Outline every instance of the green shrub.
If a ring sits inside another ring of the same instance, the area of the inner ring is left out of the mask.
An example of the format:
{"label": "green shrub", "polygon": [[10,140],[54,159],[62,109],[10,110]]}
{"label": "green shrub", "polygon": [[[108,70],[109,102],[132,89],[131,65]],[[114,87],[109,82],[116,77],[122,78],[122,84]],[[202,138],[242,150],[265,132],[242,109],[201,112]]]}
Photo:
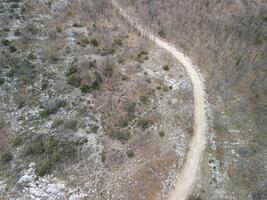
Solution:
{"label": "green shrub", "polygon": [[104,151],[101,155],[101,160],[103,163],[106,159],[106,153]]}
{"label": "green shrub", "polygon": [[17,28],[14,32],[14,36],[20,36],[21,34],[21,33]]}
{"label": "green shrub", "polygon": [[57,33],[61,33],[62,31],[61,27],[57,26],[56,29]]}
{"label": "green shrub", "polygon": [[67,82],[68,84],[78,88],[79,87],[80,87],[81,82],[81,78],[77,75],[75,74],[70,75],[67,79]]}
{"label": "green shrub", "polygon": [[70,47],[66,47],[65,52],[67,54],[71,53],[71,51]]}
{"label": "green shrub", "polygon": [[64,100],[57,100],[56,102],[49,106],[44,109],[44,110],[40,112],[40,117],[45,118],[51,115],[52,114],[53,114],[57,113],[59,109],[65,107],[67,104],[68,103]]}
{"label": "green shrub", "polygon": [[93,81],[91,86],[92,90],[98,90],[100,87],[101,82],[97,81],[99,80],[95,80]]}
{"label": "green shrub", "polygon": [[70,120],[66,122],[65,123],[65,128],[67,129],[76,130],[78,125],[78,121],[76,120]]}
{"label": "green shrub", "polygon": [[73,66],[72,66],[68,67],[68,68],[65,74],[67,76],[69,76],[77,72],[77,67]]}
{"label": "green shrub", "polygon": [[255,45],[261,45],[263,42],[261,36],[262,35],[258,35],[255,39],[255,43],[254,41]]}
{"label": "green shrub", "polygon": [[138,53],[137,58],[138,62],[140,63],[144,63],[144,61],[149,59],[148,55],[148,51],[144,50],[142,50]]}
{"label": "green shrub", "polygon": [[111,48],[103,48],[102,50],[101,48],[100,55],[102,56],[111,55],[109,54],[114,54],[115,53],[115,49]]}
{"label": "green shrub", "polygon": [[99,126],[95,124],[91,124],[93,125],[90,125],[90,130],[94,133],[96,134],[98,132],[99,128]]}
{"label": "green shrub", "polygon": [[102,83],[102,79],[101,75],[97,72],[95,72],[94,75],[95,82],[96,81],[100,83]]}
{"label": "green shrub", "polygon": [[139,54],[140,55],[148,55],[148,51],[145,50],[141,50]]}
{"label": "green shrub", "polygon": [[52,114],[54,114],[59,110],[55,107],[50,107],[52,108],[49,107],[47,108],[44,109],[44,110],[40,112],[40,117],[42,118],[46,118]]}
{"label": "green shrub", "polygon": [[164,65],[163,68],[163,70],[168,71],[169,71],[169,66],[168,65]]}
{"label": "green shrub", "polygon": [[23,143],[25,139],[25,137],[21,135],[17,135],[14,139],[12,143],[12,147],[16,147],[15,148],[23,144]]}
{"label": "green shrub", "polygon": [[165,136],[165,132],[163,131],[159,131],[159,135],[160,137],[164,137]]}
{"label": "green shrub", "polygon": [[56,118],[53,122],[51,126],[53,127],[51,128],[56,128],[63,124],[64,122],[64,120],[62,119]]}
{"label": "green shrub", "polygon": [[242,56],[238,57],[238,59],[236,61],[236,65],[237,67],[240,63],[242,58],[240,57]]}
{"label": "green shrub", "polygon": [[144,104],[148,103],[149,99],[149,96],[147,95],[141,95],[143,96],[139,96],[141,97],[139,98],[142,103]]}
{"label": "green shrub", "polygon": [[41,89],[42,91],[46,89],[47,89],[49,83],[47,82],[49,81],[44,81],[41,85]]}
{"label": "green shrub", "polygon": [[78,28],[83,27],[83,25],[79,23],[77,23],[77,22],[73,24],[73,27],[77,27]]}
{"label": "green shrub", "polygon": [[0,85],[4,84],[5,82],[5,80],[2,76],[0,79]]}
{"label": "green shrub", "polygon": [[36,56],[32,53],[30,53],[27,55],[27,59],[31,60],[35,60],[36,58]]}
{"label": "green shrub", "polygon": [[121,46],[122,44],[122,40],[118,38],[116,39],[115,39],[113,43],[114,45]]}
{"label": "green shrub", "polygon": [[98,40],[95,38],[91,38],[90,40],[90,44],[91,44],[95,47],[97,47],[99,44]]}
{"label": "green shrub", "polygon": [[25,154],[28,155],[36,155],[41,154],[45,152],[43,141],[43,140],[38,138],[38,140],[34,141],[30,144],[25,147]]}
{"label": "green shrub", "polygon": [[130,149],[129,148],[126,152],[127,156],[130,158],[134,157],[134,151]]}
{"label": "green shrub", "polygon": [[1,43],[5,46],[9,46],[11,43],[11,41],[4,39],[2,39]]}
{"label": "green shrub", "polygon": [[136,103],[131,101],[127,101],[125,105],[125,110],[129,113],[133,113],[135,111]]}
{"label": "green shrub", "polygon": [[52,167],[52,164],[50,160],[43,160],[39,161],[36,165],[35,169],[36,175],[41,177],[50,172]]}
{"label": "green shrub", "polygon": [[198,196],[190,195],[188,198],[188,200],[202,200],[202,198]]}
{"label": "green shrub", "polygon": [[105,66],[103,72],[104,76],[109,77],[111,77],[113,73],[113,66],[110,64],[109,64]]}
{"label": "green shrub", "polygon": [[128,130],[124,130],[117,129],[113,130],[112,130],[110,135],[112,139],[118,140],[121,141],[125,141],[129,140],[130,136],[130,132]]}
{"label": "green shrub", "polygon": [[39,136],[34,139],[24,146],[24,151],[26,156],[29,156],[37,162],[36,168],[36,172],[38,176],[42,176],[50,172],[55,165],[60,161],[64,161],[64,162],[68,159],[75,158],[75,156],[77,152],[76,143],[68,140],[67,139],[57,138],[53,136]]}
{"label": "green shrub", "polygon": [[82,93],[86,93],[90,92],[91,88],[89,85],[81,85],[80,89]]}
{"label": "green shrub", "polygon": [[156,88],[157,90],[161,90],[162,89],[161,86],[157,86]]}
{"label": "green shrub", "polygon": [[62,99],[56,101],[56,106],[59,108],[63,108],[67,106],[67,104],[66,100]]}
{"label": "green shrub", "polygon": [[169,89],[169,87],[165,85],[164,85],[162,89],[163,89],[164,92],[167,92]]}
{"label": "green shrub", "polygon": [[160,37],[164,39],[165,37],[166,39],[166,32],[165,34],[164,30],[160,30],[158,33]]}
{"label": "green shrub", "polygon": [[13,156],[11,152],[6,152],[2,154],[1,159],[4,163],[6,163],[10,162],[13,158]]}
{"label": "green shrub", "polygon": [[127,117],[123,117],[125,118],[120,119],[119,124],[121,127],[127,127],[129,124],[130,119]]}
{"label": "green shrub", "polygon": [[142,128],[144,130],[148,128],[149,126],[149,121],[146,119],[142,118],[138,120],[137,125],[137,126]]}
{"label": "green shrub", "polygon": [[9,49],[11,53],[18,51],[17,50],[15,46],[11,45],[10,47],[9,45]]}

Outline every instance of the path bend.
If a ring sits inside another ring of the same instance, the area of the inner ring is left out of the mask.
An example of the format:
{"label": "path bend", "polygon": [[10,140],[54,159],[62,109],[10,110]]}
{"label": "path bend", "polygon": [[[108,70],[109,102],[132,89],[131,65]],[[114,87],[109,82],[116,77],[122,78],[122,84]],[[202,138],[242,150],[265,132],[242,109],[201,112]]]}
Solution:
{"label": "path bend", "polygon": [[164,41],[158,37],[146,30],[140,25],[134,19],[128,15],[126,11],[122,9],[120,5],[115,0],[111,0],[112,4],[127,21],[130,25],[136,28],[141,34],[154,42],[155,44],[169,52],[177,59],[181,62],[190,77],[193,86],[194,106],[194,134],[192,139],[190,143],[189,150],[186,156],[186,160],[181,170],[177,172],[176,179],[175,187],[171,191],[168,197],[168,200],[186,200],[191,191],[197,176],[199,169],[202,154],[205,148],[205,137],[207,126],[206,120],[205,99],[205,87],[200,73],[198,70],[197,66],[193,65],[191,60],[172,45]]}

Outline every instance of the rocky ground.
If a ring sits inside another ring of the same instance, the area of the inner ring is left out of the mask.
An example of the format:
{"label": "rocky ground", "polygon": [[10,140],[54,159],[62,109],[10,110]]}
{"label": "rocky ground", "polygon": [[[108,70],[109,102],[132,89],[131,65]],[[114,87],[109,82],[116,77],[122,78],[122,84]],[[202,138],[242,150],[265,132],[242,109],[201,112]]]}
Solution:
{"label": "rocky ground", "polygon": [[193,130],[193,102],[191,82],[181,65],[168,54],[154,46],[132,30],[112,12],[109,6],[101,1],[62,1],[5,0],[0,3],[0,35],[1,39],[0,100],[0,148],[1,152],[0,171],[0,199],[154,199],[152,200],[165,198],[174,182],[176,171],[182,166]]}

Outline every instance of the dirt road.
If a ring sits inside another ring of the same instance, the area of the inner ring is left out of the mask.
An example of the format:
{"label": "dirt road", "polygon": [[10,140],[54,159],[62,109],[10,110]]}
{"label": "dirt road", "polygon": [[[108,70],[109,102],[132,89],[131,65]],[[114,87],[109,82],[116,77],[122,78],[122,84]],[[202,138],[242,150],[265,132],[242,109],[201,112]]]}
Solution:
{"label": "dirt road", "polygon": [[206,119],[205,100],[205,88],[200,74],[197,69],[197,67],[192,64],[191,60],[173,46],[162,40],[146,30],[141,26],[132,17],[128,16],[127,12],[121,8],[115,0],[111,0],[112,4],[127,21],[130,25],[135,27],[142,35],[155,42],[155,44],[169,52],[182,63],[190,77],[193,85],[194,103],[194,135],[190,144],[189,150],[187,154],[186,162],[181,170],[177,172],[177,179],[175,187],[171,192],[168,198],[170,200],[184,200],[187,198],[191,191],[197,175],[199,168],[202,154],[204,150],[205,146]]}

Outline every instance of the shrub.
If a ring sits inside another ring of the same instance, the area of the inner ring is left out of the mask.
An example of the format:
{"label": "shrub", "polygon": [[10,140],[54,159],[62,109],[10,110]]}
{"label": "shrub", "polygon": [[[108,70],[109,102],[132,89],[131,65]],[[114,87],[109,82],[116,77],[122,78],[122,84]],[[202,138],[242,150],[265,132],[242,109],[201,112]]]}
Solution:
{"label": "shrub", "polygon": [[48,81],[44,81],[41,85],[41,89],[42,91],[46,89],[47,89],[48,85]]}
{"label": "shrub", "polygon": [[58,118],[54,120],[51,126],[52,128],[56,128],[63,124],[65,122],[63,121],[65,120],[61,119]]}
{"label": "shrub", "polygon": [[101,155],[101,160],[103,163],[106,159],[106,153],[104,151]]}
{"label": "shrub", "polygon": [[109,54],[114,54],[115,53],[115,49],[111,48],[103,48],[102,50],[101,48],[100,55],[102,56],[111,55]]}
{"label": "shrub", "polygon": [[242,58],[241,59],[241,55],[236,61],[236,65],[237,67],[240,63]]}
{"label": "shrub", "polygon": [[166,39],[166,32],[165,34],[164,30],[160,30],[158,33],[160,37],[164,39],[165,37]]}
{"label": "shrub", "polygon": [[160,131],[159,134],[160,137],[164,137],[165,136],[165,132],[164,131]]}
{"label": "shrub", "polygon": [[71,51],[70,47],[66,47],[65,52],[67,54],[71,53]]}
{"label": "shrub", "polygon": [[262,39],[260,35],[258,35],[255,39],[255,43],[254,41],[255,45],[261,45],[263,43]]}
{"label": "shrub", "polygon": [[95,80],[93,81],[91,86],[92,90],[98,90],[100,87],[101,82],[97,81],[99,80]]}
{"label": "shrub", "polygon": [[118,38],[116,39],[115,39],[113,43],[118,46],[121,46],[122,44],[122,40]]}
{"label": "shrub", "polygon": [[130,158],[134,157],[134,151],[130,149],[126,151],[127,156]]}
{"label": "shrub", "polygon": [[52,167],[52,164],[50,160],[44,160],[40,161],[36,164],[35,171],[37,175],[37,176],[41,176],[41,177],[50,172]]}
{"label": "shrub", "polygon": [[144,130],[148,128],[149,126],[149,121],[146,119],[142,118],[138,120],[137,125],[137,126],[142,128]]}
{"label": "shrub", "polygon": [[113,129],[110,135],[112,137],[110,138],[121,141],[125,141],[129,140],[130,136],[130,132],[128,130],[124,130],[116,129],[114,131]]}
{"label": "shrub", "polygon": [[90,44],[91,44],[95,47],[97,47],[99,44],[98,40],[95,38],[91,38],[90,40]]}
{"label": "shrub", "polygon": [[24,151],[26,156],[31,156],[31,160],[32,159],[35,159],[37,163],[36,168],[36,172],[38,176],[42,176],[50,172],[55,165],[57,163],[62,160],[66,161],[66,159],[74,158],[75,156],[77,151],[76,146],[77,144],[73,142],[66,139],[60,139],[53,136],[38,136],[29,143],[24,147]]}
{"label": "shrub", "polygon": [[161,90],[162,89],[161,86],[157,86],[156,88],[157,90]]}
{"label": "shrub", "polygon": [[5,80],[2,76],[0,79],[0,85],[4,84],[5,82]]}
{"label": "shrub", "polygon": [[9,47],[10,52],[12,52],[12,53],[17,51],[16,47],[12,45],[10,46]]}
{"label": "shrub", "polygon": [[66,100],[62,99],[58,100],[56,102],[56,107],[58,108],[62,108],[66,107],[67,103]]}
{"label": "shrub", "polygon": [[135,111],[136,103],[131,101],[127,101],[125,105],[125,110],[129,113],[133,113]]}
{"label": "shrub", "polygon": [[149,101],[149,96],[147,95],[141,95],[143,96],[139,96],[141,97],[139,98],[142,103],[145,104]]}
{"label": "shrub", "polygon": [[83,25],[79,23],[77,23],[77,22],[73,24],[73,27],[77,27],[78,28],[83,27]]}
{"label": "shrub", "polygon": [[141,50],[139,54],[140,55],[148,55],[148,51],[145,50]]}
{"label": "shrub", "polygon": [[23,144],[24,140],[25,140],[24,136],[20,135],[17,135],[14,139],[12,143],[12,147],[17,147]]}
{"label": "shrub", "polygon": [[86,93],[90,92],[91,88],[89,85],[81,85],[80,89],[82,93]]}
{"label": "shrub", "polygon": [[99,126],[95,124],[93,124],[90,126],[90,130],[94,133],[96,134],[98,132],[99,128]]}
{"label": "shrub", "polygon": [[65,74],[67,76],[69,76],[77,72],[77,67],[73,66],[72,66],[68,67],[68,68]]}
{"label": "shrub", "polygon": [[57,33],[61,33],[62,31],[61,27],[57,26],[56,29]]}
{"label": "shrub", "polygon": [[45,151],[42,138],[38,137],[40,138],[36,139],[36,141],[34,141],[30,144],[25,147],[25,154],[28,155],[36,155],[44,153]]}
{"label": "shrub", "polygon": [[113,73],[113,66],[111,64],[107,64],[104,68],[103,72],[104,76],[109,77],[111,77]]}
{"label": "shrub", "polygon": [[138,62],[140,63],[144,63],[144,61],[149,59],[148,55],[148,51],[144,50],[142,50],[138,53],[137,58]]}
{"label": "shrub", "polygon": [[67,129],[76,130],[78,125],[78,121],[76,120],[70,120],[66,122],[65,123],[65,128]]}
{"label": "shrub", "polygon": [[163,70],[168,71],[169,71],[169,66],[168,65],[164,65],[163,68]]}
{"label": "shrub", "polygon": [[68,84],[78,88],[79,87],[80,87],[81,82],[81,78],[78,76],[74,74],[70,75],[67,79],[67,82]]}
{"label": "shrub", "polygon": [[188,198],[188,200],[202,200],[202,198],[198,196],[190,195]]}
{"label": "shrub", "polygon": [[14,32],[14,36],[20,36],[21,34],[21,33],[17,28]]}
{"label": "shrub", "polygon": [[165,85],[164,85],[162,89],[163,89],[164,92],[167,92],[169,89],[169,87]]}
{"label": "shrub", "polygon": [[11,41],[4,39],[2,39],[1,43],[5,46],[9,46],[11,43]]}
{"label": "shrub", "polygon": [[127,117],[123,117],[125,118],[120,119],[119,124],[121,127],[127,127],[129,124],[129,120],[131,120]]}
{"label": "shrub", "polygon": [[67,104],[68,103],[64,100],[57,100],[56,102],[51,105],[47,107],[42,111],[41,110],[40,116],[43,118],[45,118],[51,115],[52,114],[54,114],[58,112],[59,108],[62,108],[66,106]]}
{"label": "shrub", "polygon": [[94,75],[96,77],[94,77],[96,81],[99,81],[97,82],[102,83],[102,79],[101,75],[97,72],[95,72]]}
{"label": "shrub", "polygon": [[36,58],[36,56],[32,53],[30,53],[27,55],[27,59],[31,60],[35,60]]}
{"label": "shrub", "polygon": [[4,163],[8,163],[9,162],[13,159],[13,154],[12,156],[11,152],[6,152],[2,154],[1,159]]}

